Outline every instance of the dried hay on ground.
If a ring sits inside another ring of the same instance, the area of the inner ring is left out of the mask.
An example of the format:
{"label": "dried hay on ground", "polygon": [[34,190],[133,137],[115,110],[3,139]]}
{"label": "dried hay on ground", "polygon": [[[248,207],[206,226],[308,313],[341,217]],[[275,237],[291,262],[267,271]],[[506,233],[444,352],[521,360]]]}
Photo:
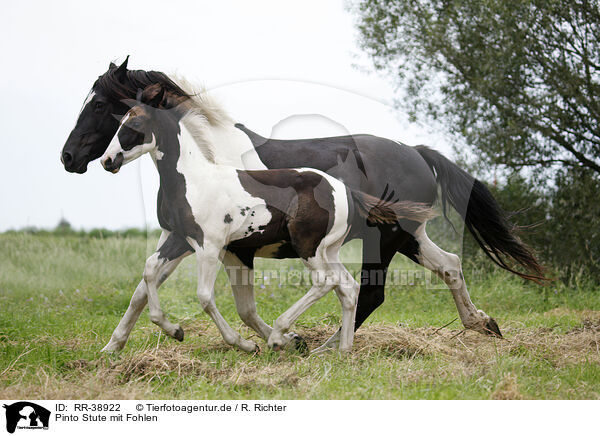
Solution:
{"label": "dried hay on ground", "polygon": [[[10,380],[0,391],[0,398],[107,398],[120,399],[143,398],[151,395],[155,385],[169,378],[186,379],[188,383],[205,383],[236,386],[249,392],[258,387],[269,392],[290,388],[299,395],[308,393],[324,377],[316,369],[318,364],[329,360],[332,365],[348,365],[349,370],[367,368],[370,362],[390,361],[390,379],[392,383],[440,383],[480,374],[488,374],[502,358],[523,358],[529,362],[541,361],[556,368],[587,362],[600,363],[600,316],[595,312],[583,320],[580,326],[563,333],[547,328],[532,329],[509,325],[504,326],[505,340],[488,337],[474,332],[445,328],[410,328],[402,325],[376,324],[363,327],[357,333],[353,350],[349,355],[340,357],[329,354],[305,357],[289,352],[263,359],[234,351],[223,343],[215,327],[209,321],[194,321],[185,325],[187,341],[181,344],[169,339],[152,344],[148,341],[141,349],[127,349],[120,354],[112,356],[99,355],[93,360],[76,359],[66,363],[59,377],[47,375],[51,368],[43,367],[32,370],[25,376],[24,366],[19,362],[4,371],[0,379]],[[518,399],[526,397],[520,392],[518,376],[508,372],[492,387],[490,399]],[[300,331],[312,350],[336,331],[333,327],[317,327]],[[427,359],[434,361],[433,368],[414,364]],[[63,346],[70,348],[79,345],[78,341],[71,340]],[[262,342],[263,353],[271,353]],[[244,336],[250,336],[249,331],[243,330]]]}

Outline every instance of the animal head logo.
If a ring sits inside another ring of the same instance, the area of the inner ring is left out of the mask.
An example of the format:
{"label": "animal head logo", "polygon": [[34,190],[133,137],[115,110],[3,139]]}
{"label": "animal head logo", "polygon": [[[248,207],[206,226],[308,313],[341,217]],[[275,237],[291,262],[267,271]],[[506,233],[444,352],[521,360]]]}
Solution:
{"label": "animal head logo", "polygon": [[14,433],[16,428],[23,429],[48,429],[50,416],[50,411],[34,403],[22,401],[24,402],[17,402],[10,405],[2,405],[6,410],[6,428],[9,433]]}

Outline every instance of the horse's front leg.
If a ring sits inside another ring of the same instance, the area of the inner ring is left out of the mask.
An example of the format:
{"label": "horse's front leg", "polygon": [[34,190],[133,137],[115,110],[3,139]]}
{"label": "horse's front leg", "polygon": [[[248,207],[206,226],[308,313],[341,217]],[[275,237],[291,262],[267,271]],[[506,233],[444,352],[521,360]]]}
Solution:
{"label": "horse's front leg", "polygon": [[220,332],[225,342],[230,345],[238,347],[243,350],[249,352],[254,352],[259,350],[258,346],[252,341],[245,339],[229,325],[220,313],[215,302],[214,286],[219,267],[219,249],[215,247],[211,247],[206,244],[202,247],[196,242],[190,239],[189,241],[196,251],[198,266],[198,281],[197,294],[201,305],[203,309],[213,320]]}
{"label": "horse's front leg", "polygon": [[[148,301],[148,288],[144,277],[138,285],[131,299],[129,306],[124,315],[115,329],[108,344],[101,350],[105,352],[120,351],[125,345],[131,332],[141,313]],[[158,266],[156,286],[156,289],[164,282],[180,263],[182,259],[191,253],[191,248],[184,239],[178,237],[167,231],[163,231],[159,240],[157,253],[161,253],[162,258],[166,260]]]}

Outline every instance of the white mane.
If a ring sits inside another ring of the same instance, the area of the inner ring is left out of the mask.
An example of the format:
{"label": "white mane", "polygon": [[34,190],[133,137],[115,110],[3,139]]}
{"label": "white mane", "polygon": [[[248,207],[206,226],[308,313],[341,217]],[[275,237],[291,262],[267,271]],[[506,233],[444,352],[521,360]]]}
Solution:
{"label": "white mane", "polygon": [[207,159],[212,163],[216,163],[216,154],[210,134],[212,129],[233,125],[234,121],[216,99],[208,94],[207,90],[202,86],[193,84],[181,76],[174,74],[169,76],[186,94],[191,96],[189,102],[188,111],[181,121],[184,126],[189,132]]}
{"label": "white mane", "polygon": [[204,86],[192,83],[183,77],[177,74],[173,74],[168,76],[188,95],[192,96],[193,105],[197,108],[197,113],[203,116],[211,125],[216,126],[223,125],[227,123],[233,122],[233,120],[219,102],[212,96],[208,92]]}

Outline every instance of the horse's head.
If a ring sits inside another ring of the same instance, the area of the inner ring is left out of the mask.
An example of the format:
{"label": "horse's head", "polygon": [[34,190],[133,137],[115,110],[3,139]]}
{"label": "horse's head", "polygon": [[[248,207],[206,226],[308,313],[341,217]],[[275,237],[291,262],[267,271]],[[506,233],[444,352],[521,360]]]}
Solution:
{"label": "horse's head", "polygon": [[153,84],[161,84],[165,90],[182,99],[189,97],[183,89],[162,72],[139,70],[127,70],[127,59],[119,66],[111,63],[108,70],[96,80],[82,108],[75,127],[69,136],[61,154],[61,159],[67,171],[71,172],[84,173],[89,162],[100,157],[107,148],[118,128],[120,119],[130,109],[125,100],[135,100],[137,91]]}
{"label": "horse's head", "polygon": [[[70,172],[85,173],[89,162],[101,156],[109,144],[119,125],[119,119],[130,108],[121,101],[124,98],[133,98],[133,95],[123,95],[127,90],[127,66],[128,58],[119,66],[111,63],[108,70],[95,82],[83,105],[76,123],[65,144],[61,153],[61,160],[66,170]],[[109,88],[119,88],[120,93]]]}
{"label": "horse's head", "polygon": [[114,136],[107,149],[101,157],[101,163],[106,170],[116,174],[122,166],[136,159],[145,153],[153,151],[157,146],[155,129],[164,124],[167,110],[162,103],[167,100],[164,88],[159,84],[153,84],[138,92],[136,100],[127,102],[131,107],[122,119]]}

